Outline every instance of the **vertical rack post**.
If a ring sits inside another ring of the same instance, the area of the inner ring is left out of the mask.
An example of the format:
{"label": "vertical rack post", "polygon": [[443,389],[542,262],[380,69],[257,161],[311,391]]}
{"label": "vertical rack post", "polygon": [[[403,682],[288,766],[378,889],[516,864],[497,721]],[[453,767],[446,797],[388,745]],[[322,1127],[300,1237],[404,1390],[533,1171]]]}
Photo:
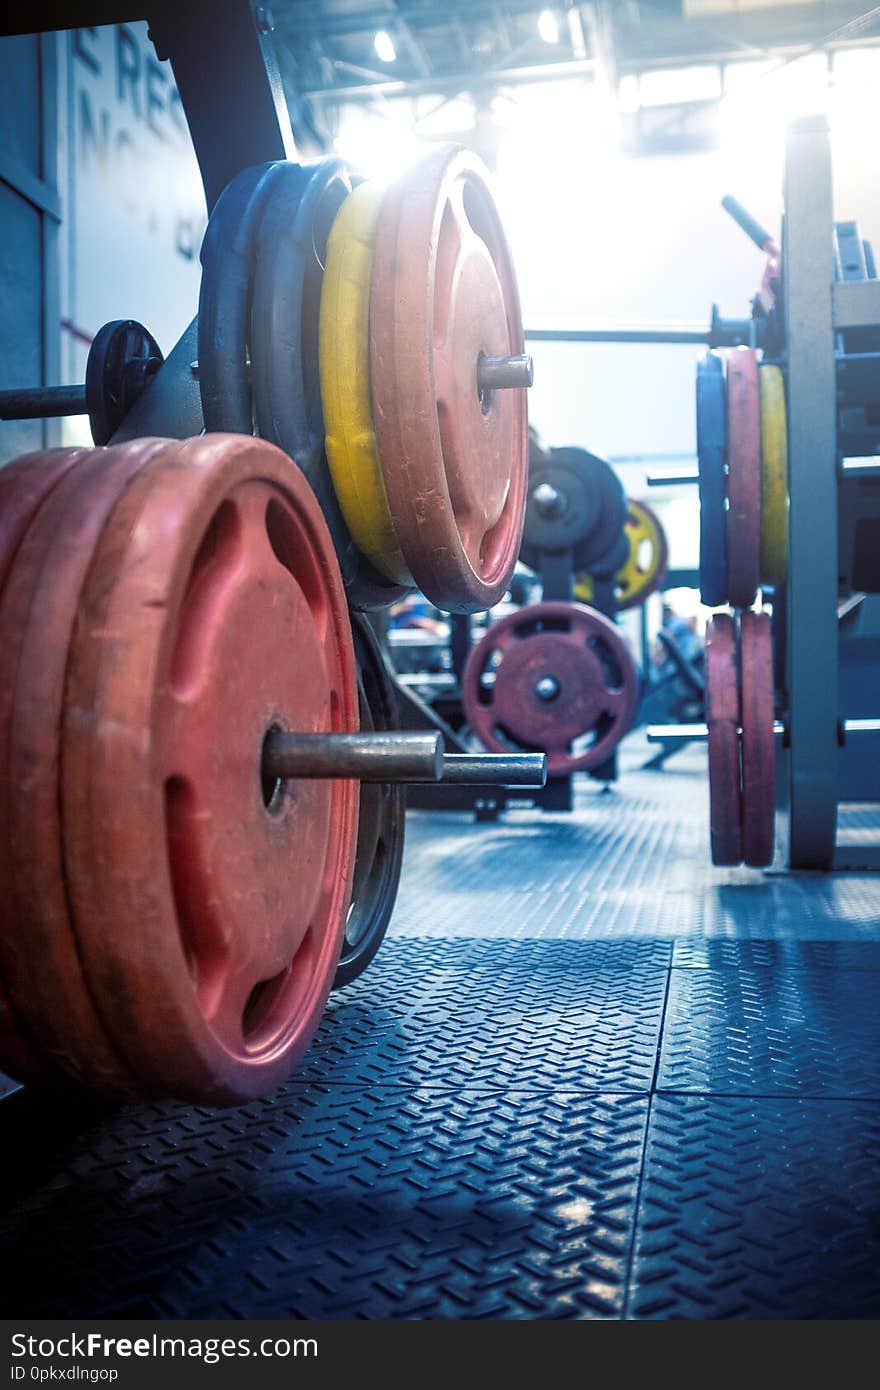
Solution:
{"label": "vertical rack post", "polygon": [[790,706],[788,862],[793,869],[827,869],[833,866],[837,827],[838,701],[836,382],[832,308],[834,265],[831,154],[826,118],[810,117],[795,123],[789,134],[786,158],[783,263],[788,375],[788,426],[790,482],[787,689],[796,693]]}

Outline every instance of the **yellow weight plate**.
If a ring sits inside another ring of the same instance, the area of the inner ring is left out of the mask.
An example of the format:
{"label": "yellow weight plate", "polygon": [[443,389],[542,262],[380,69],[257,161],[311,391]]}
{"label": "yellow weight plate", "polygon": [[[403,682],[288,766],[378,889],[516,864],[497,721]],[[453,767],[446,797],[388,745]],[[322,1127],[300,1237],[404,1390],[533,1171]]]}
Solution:
{"label": "yellow weight plate", "polygon": [[654,512],[645,504],[629,498],[626,531],[629,544],[629,557],[615,575],[618,606],[623,609],[635,606],[649,596],[661,584],[666,573],[668,558],[668,550],[664,531]]}
{"label": "yellow weight plate", "polygon": [[573,595],[576,600],[588,605],[591,604],[593,596],[593,584],[591,576],[585,572],[580,572],[575,575],[573,588]]}
{"label": "yellow weight plate", "polygon": [[[618,609],[630,608],[645,600],[663,581],[667,571],[668,549],[664,531],[657,517],[647,505],[628,498],[625,532],[629,547],[628,559],[614,574],[615,597]],[[587,572],[576,573],[573,589],[574,598],[590,605],[594,592],[593,579]],[[649,553],[645,557],[645,542]]]}
{"label": "yellow weight plate", "polygon": [[787,572],[788,526],[788,468],[786,410],[784,380],[780,368],[772,364],[761,365],[759,373],[760,390],[762,466],[761,515],[761,581],[769,586],[784,582]]}
{"label": "yellow weight plate", "polygon": [[343,203],[329,234],[321,297],[319,352],[322,401],[325,423],[327,457],[338,501],[354,541],[381,573],[394,582],[413,586],[413,581],[398,544],[384,486],[372,420],[369,347],[369,307],[374,235],[383,190],[368,182],[358,186]]}

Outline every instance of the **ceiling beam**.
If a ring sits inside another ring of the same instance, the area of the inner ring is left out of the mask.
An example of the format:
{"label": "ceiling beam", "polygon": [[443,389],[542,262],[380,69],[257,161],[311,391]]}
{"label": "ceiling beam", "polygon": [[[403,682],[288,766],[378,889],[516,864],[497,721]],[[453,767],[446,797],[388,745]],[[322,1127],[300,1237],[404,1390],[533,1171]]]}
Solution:
{"label": "ceiling beam", "polygon": [[370,101],[379,96],[392,97],[460,92],[502,85],[513,85],[539,81],[582,79],[592,74],[594,67],[592,59],[586,59],[517,67],[483,68],[449,74],[438,74],[431,78],[414,81],[394,80],[355,86],[323,88],[303,93],[305,99],[321,102],[349,102]]}

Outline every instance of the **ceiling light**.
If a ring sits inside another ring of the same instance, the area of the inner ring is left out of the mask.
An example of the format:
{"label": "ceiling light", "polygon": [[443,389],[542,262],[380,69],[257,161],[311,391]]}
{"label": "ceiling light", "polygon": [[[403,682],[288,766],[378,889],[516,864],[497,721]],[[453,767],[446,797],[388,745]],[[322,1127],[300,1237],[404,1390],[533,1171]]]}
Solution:
{"label": "ceiling light", "polygon": [[552,10],[546,9],[540,12],[537,25],[540,38],[546,43],[555,45],[559,40],[559,30],[556,15]]}
{"label": "ceiling light", "polygon": [[374,41],[374,45],[376,53],[380,60],[387,63],[393,63],[396,59],[396,50],[392,39],[390,35],[387,31],[378,31],[375,36]]}

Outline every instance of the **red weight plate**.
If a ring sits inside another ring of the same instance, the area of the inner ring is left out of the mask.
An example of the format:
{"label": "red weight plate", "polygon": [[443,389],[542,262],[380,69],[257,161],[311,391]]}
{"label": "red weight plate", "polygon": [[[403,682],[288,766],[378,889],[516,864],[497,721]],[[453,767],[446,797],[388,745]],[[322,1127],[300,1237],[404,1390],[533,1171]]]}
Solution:
{"label": "red weight plate", "polygon": [[757,353],[753,348],[739,347],[729,352],[727,360],[728,443],[728,470],[727,558],[729,600],[734,607],[747,608],[754,602],[759,584],[761,540],[761,464],[760,397]]}
{"label": "red weight plate", "polygon": [[456,145],[437,146],[388,190],[382,202],[374,246],[370,312],[371,376],[375,429],[387,497],[399,543],[416,584],[441,610],[469,612],[488,608],[498,602],[507,588],[519,551],[524,515],[528,466],[526,388],[495,390],[481,400],[477,384],[478,358],[523,353],[523,330],[516,278],[501,223],[479,160]]}
{"label": "red weight plate", "polygon": [[128,1071],[103,1030],[83,974],[70,919],[60,821],[60,736],[69,645],[83,582],[104,521],[124,489],[148,459],[169,446],[154,439],[89,452],[57,485],[44,503],[21,544],[7,582],[0,611],[0,634],[6,659],[6,677],[0,690],[0,724],[6,731],[0,780],[0,837],[5,851],[10,927],[0,938],[0,958],[13,1006],[52,1062],[85,1083],[126,1093],[133,1089]]}
{"label": "red weight plate", "polygon": [[0,593],[20,544],[29,526],[44,500],[75,463],[92,450],[80,448],[63,449],[59,448],[25,454],[0,468]]}
{"label": "red weight plate", "polygon": [[[40,506],[56,484],[88,450],[80,449],[53,449],[26,454],[0,469],[0,597],[20,543]],[[0,1066],[8,1074],[20,1080],[35,1082],[51,1078],[52,1070],[24,1029],[8,997],[0,974]],[[8,881],[4,876],[5,838],[0,835],[0,900],[4,901],[5,927],[9,927],[9,904]],[[2,682],[8,674],[8,663],[4,662]]]}
{"label": "red weight plate", "polygon": [[746,612],[741,616],[740,645],[742,724],[743,837],[743,857],[746,864],[755,867],[766,867],[773,859],[775,822],[775,758],[773,656],[770,616],[765,613]]}
{"label": "red weight plate", "polygon": [[237,1103],[261,1094],[285,1078],[312,1038],[328,995],[342,943],[355,851],[358,787],[350,780],[264,783],[260,753],[269,730],[350,731],[358,727],[354,658],[344,588],[328,531],[310,488],[288,458],[268,443],[237,436],[211,435],[186,442],[145,469],[113,512],[93,561],[71,649],[63,740],[62,818],[76,937],[107,1028],[149,1089],[200,1102]]}
{"label": "red weight plate", "polygon": [[[631,725],[638,701],[638,676],[630,652],[614,625],[595,610],[576,603],[550,602],[527,606],[492,625],[470,654],[463,678],[463,702],[469,724],[488,750],[508,752],[513,748],[545,751],[550,776],[597,767],[609,756]],[[593,740],[585,750],[572,749],[572,745],[588,735]]]}
{"label": "red weight plate", "polygon": [[742,862],[742,807],[740,761],[740,704],[735,623],[729,614],[716,614],[709,620],[706,630],[706,711],[707,715],[710,800],[710,828],[712,863],[719,865],[734,865]]}

